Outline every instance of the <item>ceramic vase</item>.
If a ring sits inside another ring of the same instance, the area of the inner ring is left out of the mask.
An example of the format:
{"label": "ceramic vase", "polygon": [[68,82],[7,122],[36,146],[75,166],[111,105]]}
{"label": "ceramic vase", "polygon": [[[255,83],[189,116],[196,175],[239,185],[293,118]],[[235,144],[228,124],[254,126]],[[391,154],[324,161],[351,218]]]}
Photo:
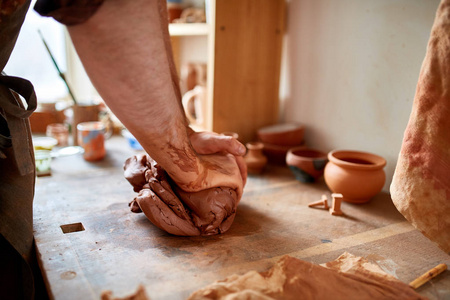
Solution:
{"label": "ceramic vase", "polygon": [[378,155],[365,152],[345,150],[335,150],[328,154],[329,163],[325,166],[324,176],[326,184],[333,193],[342,193],[344,201],[354,203],[364,203],[370,201],[370,199],[380,192],[384,185],[386,177],[383,169],[386,164],[386,160]]}
{"label": "ceramic vase", "polygon": [[263,170],[267,163],[267,157],[263,154],[263,150],[264,146],[262,143],[258,142],[251,142],[246,144],[247,149],[248,149],[247,153],[244,157],[244,160],[247,166],[247,172],[250,174],[258,174],[262,173]]}
{"label": "ceramic vase", "polygon": [[303,147],[297,147],[289,150],[286,156],[286,163],[291,170],[295,176],[298,181],[305,183],[310,183],[315,181],[323,175],[325,166],[328,163],[327,154],[321,151],[314,149]]}

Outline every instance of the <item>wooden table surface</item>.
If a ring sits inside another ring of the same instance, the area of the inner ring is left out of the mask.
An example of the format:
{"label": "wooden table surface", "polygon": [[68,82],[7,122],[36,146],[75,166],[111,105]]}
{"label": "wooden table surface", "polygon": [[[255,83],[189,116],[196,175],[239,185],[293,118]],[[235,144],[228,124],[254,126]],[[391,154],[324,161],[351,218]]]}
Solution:
{"label": "wooden table surface", "polygon": [[[226,234],[207,237],[178,237],[169,235],[152,225],[143,214],[130,213],[128,204],[136,194],[123,176],[122,166],[125,159],[134,153],[122,138],[114,137],[106,142],[108,156],[100,163],[88,163],[79,155],[57,158],[52,161],[52,176],[37,178],[34,206],[34,222],[35,238],[42,270],[52,299],[99,299],[102,291],[111,290],[115,296],[126,296],[136,291],[138,285],[143,284],[150,299],[185,299],[195,290],[235,273],[242,274],[250,270],[265,271],[285,254],[318,264],[333,260],[346,251],[375,261],[390,274],[407,283],[439,263],[450,265],[450,257],[410,225],[394,207],[388,194],[380,193],[369,204],[359,205],[343,203],[344,217],[331,216],[326,210],[309,208],[306,204],[320,199],[322,194],[331,195],[323,180],[313,184],[303,184],[297,181],[286,167],[269,166],[261,176],[250,176],[233,225]],[[450,272],[446,271],[431,282],[418,289],[419,293],[433,299],[450,299]]]}

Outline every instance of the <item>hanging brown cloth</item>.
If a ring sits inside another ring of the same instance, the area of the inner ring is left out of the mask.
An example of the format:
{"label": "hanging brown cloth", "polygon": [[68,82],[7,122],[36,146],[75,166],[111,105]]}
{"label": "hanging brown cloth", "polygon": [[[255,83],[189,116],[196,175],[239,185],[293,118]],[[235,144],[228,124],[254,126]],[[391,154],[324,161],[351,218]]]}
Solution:
{"label": "hanging brown cloth", "polygon": [[411,115],[406,130],[390,190],[393,201],[397,208],[405,217],[409,221],[427,237],[438,244],[445,251],[450,254],[450,0],[442,0],[436,14],[429,41],[425,58],[420,73]]}
{"label": "hanging brown cloth", "polygon": [[[28,118],[36,107],[36,98],[33,87],[30,82],[16,77],[2,75],[0,77],[0,267],[0,289],[2,297],[9,297],[31,299],[34,295],[34,284],[31,267],[33,260],[33,244],[32,203],[34,194],[35,174],[34,155],[32,145],[30,128]],[[31,1],[17,0],[18,1],[0,1],[0,69],[3,70],[13,49]]]}

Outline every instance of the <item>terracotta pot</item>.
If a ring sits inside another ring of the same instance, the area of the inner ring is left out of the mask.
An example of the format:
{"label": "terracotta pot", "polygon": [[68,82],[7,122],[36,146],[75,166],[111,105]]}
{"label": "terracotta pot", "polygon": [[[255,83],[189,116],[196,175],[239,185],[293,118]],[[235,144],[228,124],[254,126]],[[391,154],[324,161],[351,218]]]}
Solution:
{"label": "terracotta pot", "polygon": [[302,147],[297,147],[289,150],[286,156],[286,163],[289,167],[297,179],[298,180],[304,183],[313,182],[319,178],[323,175],[325,166],[328,163],[327,154],[321,151],[314,149]]}
{"label": "terracotta pot", "polygon": [[299,124],[287,123],[283,124],[279,124],[260,128],[257,132],[258,137],[262,142],[274,145],[283,146],[289,146],[294,147],[298,145],[302,144],[303,139],[304,135],[304,126]]}
{"label": "terracotta pot", "polygon": [[258,142],[251,142],[246,144],[247,150],[248,148],[247,154],[244,156],[244,160],[247,166],[247,170],[249,174],[259,174],[263,171],[265,166],[267,163],[267,157],[263,154],[263,150],[264,146],[262,143]]}
{"label": "terracotta pot", "polygon": [[384,185],[386,176],[383,169],[386,164],[386,160],[378,155],[364,152],[345,150],[335,150],[328,154],[329,163],[325,167],[324,175],[325,181],[327,185],[333,193],[342,193],[344,201],[354,203],[363,203],[367,202],[374,196],[381,191]]}
{"label": "terracotta pot", "polygon": [[286,165],[286,156],[289,149],[294,148],[301,147],[307,147],[300,144],[301,145],[289,146],[283,146],[275,145],[267,143],[263,143],[264,145],[263,153],[267,156],[269,162],[275,164],[282,165]]}

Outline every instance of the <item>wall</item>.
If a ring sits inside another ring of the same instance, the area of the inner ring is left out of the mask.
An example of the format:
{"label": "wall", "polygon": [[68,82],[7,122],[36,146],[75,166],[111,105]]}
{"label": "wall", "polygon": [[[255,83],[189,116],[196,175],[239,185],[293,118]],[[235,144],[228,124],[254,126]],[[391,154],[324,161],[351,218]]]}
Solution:
{"label": "wall", "polygon": [[384,190],[388,191],[402,141],[403,135],[411,110],[421,64],[424,57],[431,27],[439,1],[435,0],[291,0],[289,4],[287,30],[280,92],[282,101],[281,120],[299,122],[304,124],[306,128],[305,139],[308,146],[328,151],[335,149],[351,149],[371,152],[383,156],[387,161],[386,171],[387,179]]}

